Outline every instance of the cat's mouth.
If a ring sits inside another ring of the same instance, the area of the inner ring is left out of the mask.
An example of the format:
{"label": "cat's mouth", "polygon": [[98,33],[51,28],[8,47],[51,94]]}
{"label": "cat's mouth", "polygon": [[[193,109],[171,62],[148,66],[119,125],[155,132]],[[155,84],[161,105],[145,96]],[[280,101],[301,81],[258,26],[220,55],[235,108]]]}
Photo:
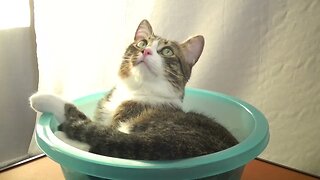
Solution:
{"label": "cat's mouth", "polygon": [[156,76],[157,76],[157,75],[152,68],[148,62],[149,61],[144,58],[142,56],[141,58],[137,58],[136,62],[132,65],[135,66],[145,66],[149,71],[150,72]]}

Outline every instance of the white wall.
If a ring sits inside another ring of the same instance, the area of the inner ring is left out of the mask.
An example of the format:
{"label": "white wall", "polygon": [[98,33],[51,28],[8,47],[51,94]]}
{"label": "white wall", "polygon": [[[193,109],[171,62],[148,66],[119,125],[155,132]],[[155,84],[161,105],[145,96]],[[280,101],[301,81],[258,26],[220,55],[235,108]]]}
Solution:
{"label": "white wall", "polygon": [[153,25],[156,34],[180,41],[192,35],[203,34],[206,39],[206,43],[203,55],[193,70],[193,74],[189,86],[217,91],[236,96],[253,104],[264,113],[269,121],[271,137],[269,145],[260,157],[281,164],[308,172],[320,175],[320,146],[317,139],[320,135],[320,86],[318,79],[320,72],[320,0],[292,1],[287,0],[271,1],[248,0],[240,1],[199,0],[125,1],[115,1],[111,3],[104,1],[41,1],[36,1],[36,25],[40,79],[38,88],[43,91],[53,92],[72,98],[111,87],[114,82],[123,51],[127,45],[132,39],[138,23],[146,17]]}

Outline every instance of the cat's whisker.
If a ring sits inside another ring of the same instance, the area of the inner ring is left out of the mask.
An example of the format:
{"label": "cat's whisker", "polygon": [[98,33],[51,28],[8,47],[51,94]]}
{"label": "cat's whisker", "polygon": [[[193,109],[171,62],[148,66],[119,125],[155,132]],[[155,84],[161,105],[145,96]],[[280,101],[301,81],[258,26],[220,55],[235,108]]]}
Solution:
{"label": "cat's whisker", "polygon": [[124,56],[123,59],[128,60],[129,60],[133,57]]}
{"label": "cat's whisker", "polygon": [[178,78],[179,76],[175,73],[167,69],[165,69],[165,73],[166,72]]}
{"label": "cat's whisker", "polygon": [[123,56],[123,60],[130,60],[128,61],[133,60],[138,58],[138,55],[134,54],[130,55],[125,55]]}

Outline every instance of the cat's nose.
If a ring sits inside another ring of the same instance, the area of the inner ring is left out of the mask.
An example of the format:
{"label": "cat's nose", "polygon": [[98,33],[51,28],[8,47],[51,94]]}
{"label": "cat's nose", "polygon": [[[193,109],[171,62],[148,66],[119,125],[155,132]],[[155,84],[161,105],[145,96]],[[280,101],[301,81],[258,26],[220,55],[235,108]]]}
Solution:
{"label": "cat's nose", "polygon": [[152,55],[152,50],[150,48],[146,48],[145,50],[144,48],[143,55],[145,56]]}

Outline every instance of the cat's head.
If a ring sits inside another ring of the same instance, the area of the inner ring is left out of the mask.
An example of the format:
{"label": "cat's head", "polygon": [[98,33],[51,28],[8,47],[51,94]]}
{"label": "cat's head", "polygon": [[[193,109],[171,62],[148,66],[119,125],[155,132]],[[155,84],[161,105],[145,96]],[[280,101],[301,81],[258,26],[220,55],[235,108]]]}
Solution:
{"label": "cat's head", "polygon": [[[196,36],[189,39],[182,43],[179,43],[175,41],[165,39],[154,34],[151,25],[147,20],[143,20],[139,25],[136,31],[133,43],[129,45],[124,55],[123,61],[120,68],[119,73],[120,78],[133,87],[139,88],[146,84],[150,89],[154,88],[154,91],[172,91],[180,96],[182,100],[184,93],[184,88],[191,75],[191,69],[198,60],[202,52],[204,45],[204,40],[203,36]],[[154,87],[156,86],[162,86],[160,87]]]}

